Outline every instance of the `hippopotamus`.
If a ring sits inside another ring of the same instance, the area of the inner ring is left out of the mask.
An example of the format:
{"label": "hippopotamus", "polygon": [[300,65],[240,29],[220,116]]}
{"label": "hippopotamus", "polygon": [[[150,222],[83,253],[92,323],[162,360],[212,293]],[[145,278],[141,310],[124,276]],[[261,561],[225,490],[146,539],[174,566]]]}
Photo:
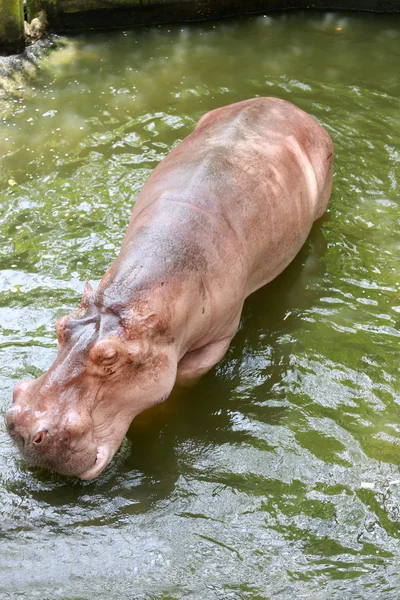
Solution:
{"label": "hippopotamus", "polygon": [[111,461],[135,416],[167,399],[175,385],[189,385],[219,362],[226,352],[239,324],[244,300],[283,271],[302,247],[313,224],[325,211],[332,189],[333,144],[328,134],[314,118],[286,100],[259,97],[216,109],[201,117],[192,133],[176,146],[158,165],[146,181],[136,201],[120,253],[95,290],[87,283],[78,310],[56,321],[58,352],[54,364],[38,379],[20,382],[14,389],[12,406],[5,415],[7,429],[29,463],[84,480],[96,478]]}

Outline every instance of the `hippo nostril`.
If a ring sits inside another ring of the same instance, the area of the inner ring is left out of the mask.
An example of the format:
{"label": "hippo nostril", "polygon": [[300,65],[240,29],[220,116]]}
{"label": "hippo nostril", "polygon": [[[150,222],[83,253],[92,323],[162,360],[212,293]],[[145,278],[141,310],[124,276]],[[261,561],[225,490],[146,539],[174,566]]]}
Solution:
{"label": "hippo nostril", "polygon": [[35,436],[32,441],[35,444],[40,444],[43,440],[45,437],[47,432],[45,431],[39,431]]}

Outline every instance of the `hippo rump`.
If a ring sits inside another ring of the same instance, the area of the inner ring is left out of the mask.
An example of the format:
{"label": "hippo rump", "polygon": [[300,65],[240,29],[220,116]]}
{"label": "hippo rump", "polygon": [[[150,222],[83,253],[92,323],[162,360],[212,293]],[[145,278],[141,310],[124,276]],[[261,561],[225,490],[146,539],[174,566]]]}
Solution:
{"label": "hippo rump", "polygon": [[279,275],[293,259],[305,241],[313,224],[325,211],[332,188],[333,146],[330,137],[315,119],[289,102],[274,98],[255,98],[214,110],[202,116],[192,133],[171,151],[148,178],[136,202],[120,253],[95,290],[87,283],[79,309],[56,322],[58,353],[54,364],[38,379],[20,382],[15,388],[12,405],[4,417],[8,430],[29,463],[86,480],[97,477],[111,461],[136,414],[166,400],[176,383],[188,384],[209,370],[223,357],[238,327],[244,300],[253,292]]}

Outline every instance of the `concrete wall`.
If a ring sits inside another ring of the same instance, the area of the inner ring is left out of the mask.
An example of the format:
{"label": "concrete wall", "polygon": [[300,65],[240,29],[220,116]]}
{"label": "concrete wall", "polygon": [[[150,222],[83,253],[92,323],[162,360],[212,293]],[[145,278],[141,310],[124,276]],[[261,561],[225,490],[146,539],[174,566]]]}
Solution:
{"label": "concrete wall", "polygon": [[119,28],[162,23],[201,20],[229,16],[260,13],[267,11],[300,8],[335,9],[356,10],[366,10],[384,12],[400,12],[400,0],[239,0],[27,0],[29,20],[38,14],[40,9],[46,10],[51,24],[59,31],[68,30],[94,28]]}
{"label": "concrete wall", "polygon": [[[269,11],[302,8],[357,10],[364,10],[384,12],[400,12],[400,0],[26,0],[28,22],[36,17],[41,9],[46,11],[51,29],[58,31],[85,29],[123,28],[164,23],[195,21],[221,17],[260,13]],[[0,50],[15,52],[22,51],[24,42],[23,15],[23,0],[0,0]]]}

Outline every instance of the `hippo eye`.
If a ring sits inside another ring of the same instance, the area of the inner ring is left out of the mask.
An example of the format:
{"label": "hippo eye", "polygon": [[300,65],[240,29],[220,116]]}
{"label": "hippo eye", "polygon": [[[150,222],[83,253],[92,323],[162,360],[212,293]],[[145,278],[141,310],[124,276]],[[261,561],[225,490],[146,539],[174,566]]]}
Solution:
{"label": "hippo eye", "polygon": [[108,346],[102,349],[101,358],[101,362],[114,363],[117,359],[118,354],[117,349],[111,346]]}
{"label": "hippo eye", "polygon": [[113,345],[109,344],[101,344],[93,349],[94,351],[92,354],[92,359],[95,363],[100,364],[103,366],[108,366],[112,365],[117,362],[118,358],[118,351]]}

